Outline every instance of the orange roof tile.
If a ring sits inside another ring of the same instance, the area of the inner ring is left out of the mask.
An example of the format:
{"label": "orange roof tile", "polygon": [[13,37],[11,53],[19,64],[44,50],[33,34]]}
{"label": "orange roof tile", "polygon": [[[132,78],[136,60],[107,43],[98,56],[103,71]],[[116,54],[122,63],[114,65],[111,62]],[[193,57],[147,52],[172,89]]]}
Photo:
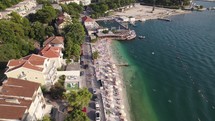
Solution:
{"label": "orange roof tile", "polygon": [[7,80],[3,82],[3,84],[2,88],[0,92],[0,95],[5,96],[15,96],[28,97],[32,98],[33,95],[36,90],[38,90],[38,89],[40,85],[39,83],[32,82],[24,80],[11,78],[8,78]]}
{"label": "orange roof tile", "polygon": [[44,62],[47,58],[39,55],[33,54],[26,56],[21,59],[28,60],[31,64],[38,65],[43,65]]}
{"label": "orange roof tile", "polygon": [[16,119],[21,120],[27,108],[28,107],[18,107],[6,106],[0,105],[0,118],[5,119]]}
{"label": "orange roof tile", "polygon": [[11,61],[10,59],[7,65],[8,67],[11,66],[15,66],[23,64],[25,61],[26,60],[18,59],[19,60],[12,59]]}
{"label": "orange roof tile", "polygon": [[46,46],[48,44],[63,44],[64,42],[64,38],[61,36],[54,36],[50,37],[44,41],[43,45]]}
{"label": "orange roof tile", "polygon": [[82,16],[82,21],[85,22],[94,22],[94,20],[88,16],[84,16],[83,18]]}
{"label": "orange roof tile", "polygon": [[56,47],[48,46],[48,45],[44,47],[39,53],[41,55],[48,58],[56,58],[60,56],[61,48],[60,47]]}

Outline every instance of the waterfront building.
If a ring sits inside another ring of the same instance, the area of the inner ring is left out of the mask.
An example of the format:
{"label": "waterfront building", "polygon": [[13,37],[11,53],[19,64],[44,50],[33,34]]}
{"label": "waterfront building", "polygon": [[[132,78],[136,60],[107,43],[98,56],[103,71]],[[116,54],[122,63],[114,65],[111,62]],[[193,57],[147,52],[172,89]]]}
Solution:
{"label": "waterfront building", "polygon": [[47,105],[43,96],[39,83],[32,82],[24,80],[11,78],[8,78],[8,79],[4,81],[2,86],[0,88],[0,120],[9,121],[22,121],[24,120],[29,121],[33,121],[42,120],[43,116],[48,113],[49,113],[51,109],[51,105]]}
{"label": "waterfront building", "polygon": [[25,57],[15,60],[16,59],[9,60],[8,64],[7,65],[8,68],[6,72],[5,73],[8,78],[13,78],[22,79],[34,82],[41,83],[39,84],[44,85],[48,88],[52,85],[57,81],[57,63],[52,61],[48,58],[40,55],[32,54]]}
{"label": "waterfront building", "polygon": [[101,28],[96,21],[88,16],[84,16],[83,18],[82,16],[82,22],[84,25],[88,33],[89,36],[90,34],[90,37],[93,33],[97,33],[98,29]]}

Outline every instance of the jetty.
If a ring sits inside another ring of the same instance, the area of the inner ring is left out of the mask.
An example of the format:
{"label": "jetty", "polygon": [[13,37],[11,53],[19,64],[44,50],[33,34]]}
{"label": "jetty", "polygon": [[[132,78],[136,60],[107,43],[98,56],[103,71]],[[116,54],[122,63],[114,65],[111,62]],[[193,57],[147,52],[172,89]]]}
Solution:
{"label": "jetty", "polygon": [[164,18],[158,18],[158,20],[166,21],[170,22],[171,20],[172,19]]}
{"label": "jetty", "polygon": [[125,30],[121,29],[123,30],[117,30],[114,32],[109,31],[108,33],[104,33],[102,32],[96,33],[99,38],[109,38],[119,40],[131,40],[135,38],[136,38],[136,34],[134,30]]}
{"label": "jetty", "polygon": [[129,64],[127,63],[121,63],[117,64],[114,65],[118,66],[129,66]]}

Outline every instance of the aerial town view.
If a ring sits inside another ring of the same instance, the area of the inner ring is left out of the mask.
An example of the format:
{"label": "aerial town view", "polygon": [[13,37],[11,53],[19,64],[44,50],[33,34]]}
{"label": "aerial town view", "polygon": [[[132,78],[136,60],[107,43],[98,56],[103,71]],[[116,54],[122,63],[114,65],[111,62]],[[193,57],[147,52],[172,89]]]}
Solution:
{"label": "aerial town view", "polygon": [[215,44],[215,0],[0,0],[0,121],[215,121],[215,56],[214,52]]}

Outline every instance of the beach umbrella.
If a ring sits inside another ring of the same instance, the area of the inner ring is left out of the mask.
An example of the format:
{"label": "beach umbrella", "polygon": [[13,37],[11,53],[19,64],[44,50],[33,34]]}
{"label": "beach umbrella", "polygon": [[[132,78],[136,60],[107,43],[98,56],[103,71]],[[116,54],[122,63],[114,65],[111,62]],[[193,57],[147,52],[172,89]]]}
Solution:
{"label": "beach umbrella", "polygon": [[112,64],[112,68],[116,68],[116,65],[114,64]]}
{"label": "beach umbrella", "polygon": [[124,105],[121,105],[121,109],[124,109]]}
{"label": "beach umbrella", "polygon": [[110,81],[113,81],[113,79],[111,78],[107,79]]}
{"label": "beach umbrella", "polygon": [[114,104],[112,102],[111,107],[112,108],[114,108]]}
{"label": "beach umbrella", "polygon": [[117,85],[119,85],[119,83],[117,82],[114,83]]}
{"label": "beach umbrella", "polygon": [[118,91],[122,91],[122,88],[121,87],[117,88],[120,90]]}
{"label": "beach umbrella", "polygon": [[126,114],[124,110],[121,110],[121,112],[122,116],[126,116]]}

